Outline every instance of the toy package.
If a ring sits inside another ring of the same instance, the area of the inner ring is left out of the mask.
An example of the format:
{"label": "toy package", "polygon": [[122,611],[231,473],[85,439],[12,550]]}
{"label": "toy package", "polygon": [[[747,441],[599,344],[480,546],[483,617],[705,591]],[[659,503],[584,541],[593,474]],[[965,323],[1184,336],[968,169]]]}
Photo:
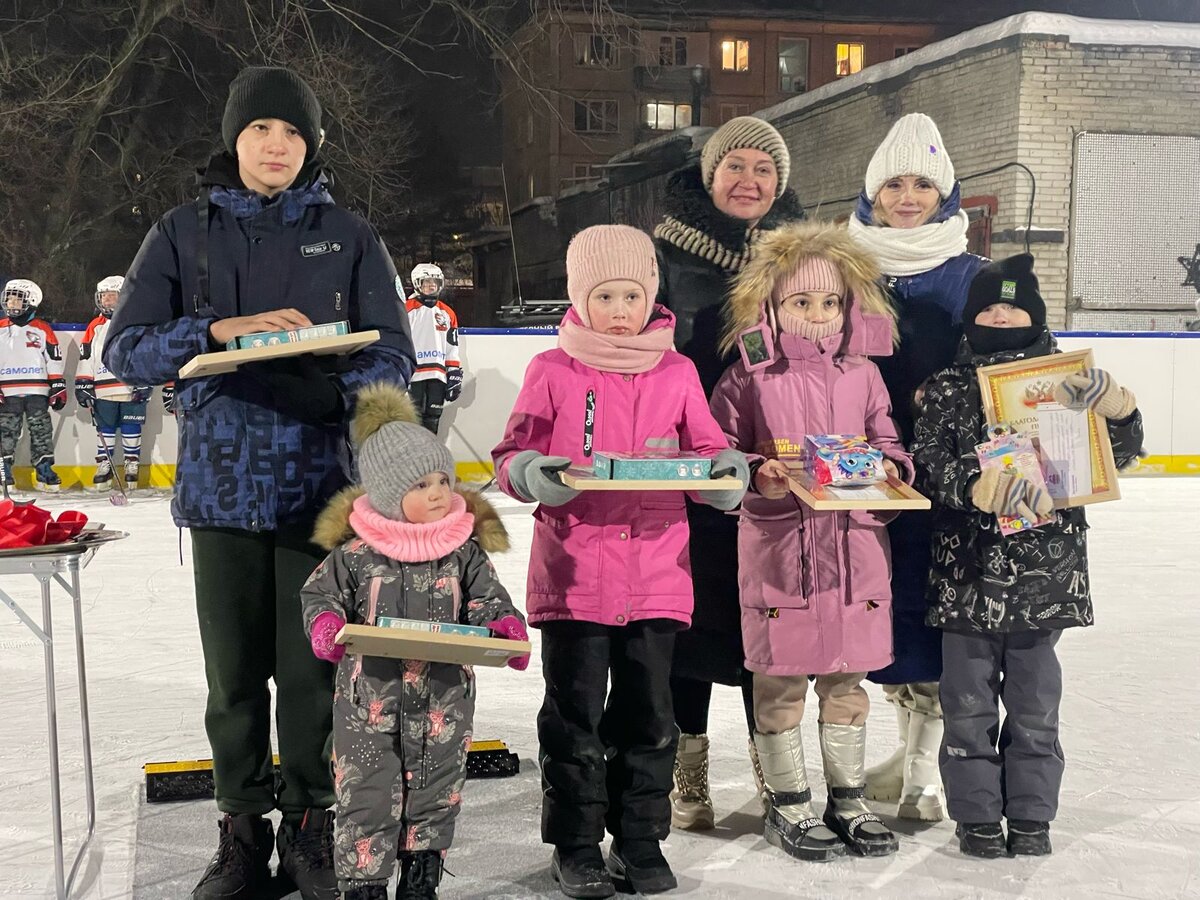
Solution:
{"label": "toy package", "polygon": [[386,628],[399,628],[432,633],[451,634],[489,638],[494,636],[488,628],[454,623],[438,622],[381,616],[376,620],[376,626]]}
{"label": "toy package", "polygon": [[[1048,490],[1037,453],[1030,438],[1015,431],[1006,423],[990,427],[988,432],[990,440],[975,447],[982,471],[992,468],[1012,469],[1042,488]],[[1023,517],[997,516],[1001,534],[1005,536],[1045,525],[1054,519],[1054,512],[1048,516],[1034,520]]]}
{"label": "toy package", "polygon": [[882,451],[871,447],[864,435],[809,435],[805,437],[804,466],[817,484],[835,487],[852,487],[869,485],[887,481],[887,473],[883,466],[884,458]]}
{"label": "toy package", "polygon": [[596,451],[593,458],[593,472],[595,478],[609,480],[706,480],[710,478],[712,458],[671,451],[649,451],[638,454]]}
{"label": "toy package", "polygon": [[311,326],[289,331],[263,332],[244,335],[232,339],[226,343],[226,350],[233,350],[271,346],[320,338],[342,336],[351,333],[348,320],[333,323]]}

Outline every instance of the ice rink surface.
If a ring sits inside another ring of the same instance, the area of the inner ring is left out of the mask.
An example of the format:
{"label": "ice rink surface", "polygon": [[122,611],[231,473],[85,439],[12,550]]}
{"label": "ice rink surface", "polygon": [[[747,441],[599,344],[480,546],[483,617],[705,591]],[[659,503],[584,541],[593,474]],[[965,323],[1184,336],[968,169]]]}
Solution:
{"label": "ice rink surface", "polygon": [[[672,833],[665,850],[681,880],[677,895],[701,898],[1177,898],[1200,897],[1200,706],[1196,689],[1200,656],[1200,479],[1124,479],[1123,501],[1089,508],[1092,586],[1098,625],[1069,631],[1059,645],[1065,684],[1061,736],[1068,762],[1051,858],[971,862],[958,854],[950,823],[921,828],[902,822],[900,854],[883,860],[849,859],[821,866],[793,861],[763,841],[755,817],[744,724],[737,691],[717,689],[712,717],[712,786],[719,827],[706,835]],[[189,539],[181,541],[162,494],[141,494],[123,509],[102,498],[74,493],[43,502],[49,509],[80,508],[94,519],[131,533],[129,541],[102,547],[83,575],[84,620],[99,821],[74,897],[110,900],[137,896],[186,898],[216,842],[214,804],[145,806],[141,801],[142,763],[209,756],[203,728],[204,678],[193,605]],[[523,773],[515,779],[468,782],[459,832],[441,895],[446,898],[554,897],[546,849],[539,843],[535,719],[543,690],[536,658],[527,672],[481,669],[476,737],[504,739],[521,757]],[[0,895],[10,900],[53,897],[42,645],[7,608],[0,608]],[[85,825],[70,603],[60,591],[54,602],[67,839],[69,850]],[[530,509],[492,492],[517,549],[495,561],[514,598],[522,598],[531,527]],[[868,764],[888,756],[895,742],[896,720],[874,687]],[[40,619],[36,580],[5,575],[0,586]],[[809,771],[817,797],[824,793],[812,752]],[[805,721],[806,743],[816,749],[816,721]],[[237,560],[229,560],[229,578],[238,578]]]}

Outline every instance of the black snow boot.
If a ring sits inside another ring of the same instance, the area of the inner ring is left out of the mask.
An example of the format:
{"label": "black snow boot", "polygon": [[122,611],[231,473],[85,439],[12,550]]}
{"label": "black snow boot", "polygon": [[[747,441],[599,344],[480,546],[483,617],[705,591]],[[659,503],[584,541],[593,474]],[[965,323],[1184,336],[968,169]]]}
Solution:
{"label": "black snow boot", "polygon": [[271,822],[259,816],[226,814],[219,823],[219,843],[217,851],[192,894],[193,900],[258,900],[268,894],[271,877],[269,863],[274,847],[274,834]]}
{"label": "black snow boot", "polygon": [[279,864],[276,877],[282,888],[299,889],[302,900],[338,900],[337,882],[333,865],[333,813],[325,810],[308,810],[297,823],[286,818],[281,824],[278,836]]}
{"label": "black snow boot", "polygon": [[1052,850],[1049,832],[1050,827],[1048,822],[1014,819],[1008,819],[1007,849],[1009,854],[1015,856],[1039,856],[1052,854]]}
{"label": "black snow boot", "polygon": [[614,839],[610,851],[608,864],[614,880],[623,881],[634,893],[643,894],[662,893],[678,887],[677,879],[662,853],[658,840],[633,840],[619,841]]}
{"label": "black snow boot", "polygon": [[401,875],[396,900],[437,900],[439,885],[443,869],[443,860],[440,851],[431,850],[406,853],[401,855]]}
{"label": "black snow boot", "polygon": [[967,856],[986,859],[998,858],[1006,854],[1006,846],[1004,833],[1000,822],[991,823],[957,823],[956,834],[960,842],[960,851]]}
{"label": "black snow boot", "polygon": [[387,885],[383,883],[371,883],[369,884],[358,884],[338,895],[341,900],[388,900]]}
{"label": "black snow boot", "polygon": [[606,898],[614,896],[616,891],[598,845],[590,845],[579,847],[557,846],[552,856],[551,873],[564,895],[574,898]]}

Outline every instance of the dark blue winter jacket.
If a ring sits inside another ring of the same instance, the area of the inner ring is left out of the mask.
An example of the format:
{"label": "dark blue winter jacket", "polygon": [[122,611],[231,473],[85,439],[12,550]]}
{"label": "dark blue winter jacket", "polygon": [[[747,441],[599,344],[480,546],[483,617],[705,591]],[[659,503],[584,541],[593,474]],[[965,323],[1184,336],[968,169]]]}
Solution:
{"label": "dark blue winter jacket", "polygon": [[[168,212],[148,233],[128,273],[102,357],[108,368],[126,383],[157,385],[176,379],[178,370],[196,355],[222,349],[211,344],[208,328],[219,318],[251,315],[288,307],[300,310],[316,325],[348,319],[353,332],[378,329],[382,340],[345,360],[332,377],[343,398],[348,422],[357,390],[374,381],[389,381],[405,386],[416,363],[406,320],[401,315],[403,288],[381,238],[362,218],[333,204],[321,175],[264,203],[240,189],[235,160],[218,155],[201,181],[211,187],[208,234],[209,306],[200,297],[197,260],[198,212],[194,202]],[[172,512],[177,526],[273,530],[279,522],[312,513],[347,482],[346,426],[323,427],[300,422],[275,410],[264,382],[240,371],[181,380],[176,385],[179,452]]]}

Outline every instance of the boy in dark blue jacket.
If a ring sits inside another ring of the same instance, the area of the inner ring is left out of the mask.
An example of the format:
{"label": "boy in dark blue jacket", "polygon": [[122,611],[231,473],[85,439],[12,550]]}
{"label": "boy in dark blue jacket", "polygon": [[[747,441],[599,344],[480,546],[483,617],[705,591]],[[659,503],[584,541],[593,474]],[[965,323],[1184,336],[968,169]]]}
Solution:
{"label": "boy in dark blue jacket", "polygon": [[[197,900],[264,896],[274,841],[267,813],[277,808],[284,814],[278,837],[280,879],[295,882],[305,900],[336,897],[331,854],[333,793],[326,749],[331,727],[333,667],[312,657],[302,625],[298,590],[325,554],[309,540],[316,512],[347,482],[346,425],[361,387],[380,380],[406,385],[415,361],[407,326],[399,313],[403,290],[382,240],[363,219],[334,205],[316,155],[322,139],[320,106],[309,85],[288,69],[256,67],[243,70],[232,83],[221,128],[227,152],[214,156],[202,176],[200,199],[170,211],[151,229],[128,273],[102,359],[126,383],[153,385],[174,381],[182,365],[240,335],[349,320],[352,332],[379,329],[381,340],[351,357],[292,357],[176,382],[179,456],[172,512],[177,526],[191,528],[198,615],[209,689],[205,722],[213,753],[216,800],[223,814],[218,853],[193,894]],[[278,786],[271,757],[269,679],[275,682],[280,765]]]}

